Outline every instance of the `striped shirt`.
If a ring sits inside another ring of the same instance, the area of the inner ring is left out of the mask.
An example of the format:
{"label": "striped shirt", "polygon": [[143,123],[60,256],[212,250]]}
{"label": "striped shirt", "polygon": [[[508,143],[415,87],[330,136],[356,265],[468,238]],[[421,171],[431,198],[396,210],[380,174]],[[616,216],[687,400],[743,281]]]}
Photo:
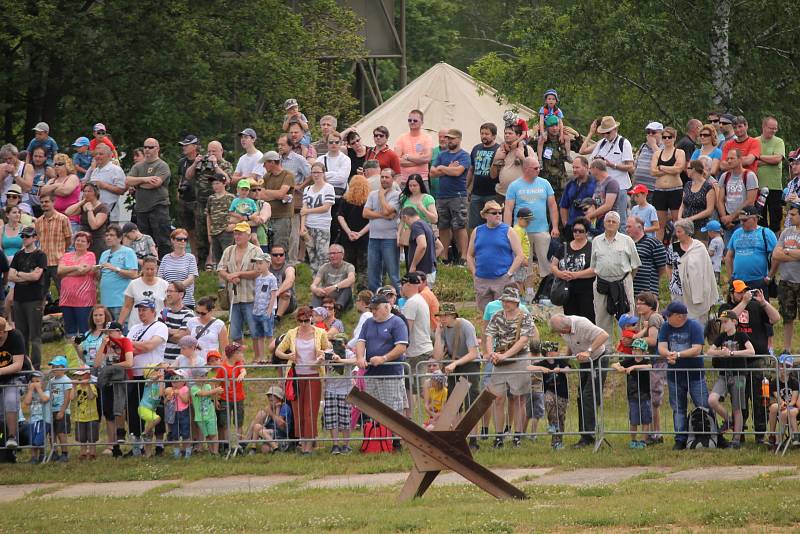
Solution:
{"label": "striped shirt", "polygon": [[[184,306],[181,310],[175,311],[165,307],[161,312],[160,319],[167,325],[168,329],[184,329],[188,329],[187,325],[189,320],[194,316],[194,312],[189,308]],[[167,340],[164,355],[165,360],[174,361],[180,354],[180,349],[177,344]]]}
{"label": "striped shirt", "polygon": [[633,280],[634,290],[634,295],[637,295],[643,291],[649,291],[653,293],[657,296],[659,293],[659,270],[666,266],[667,260],[666,252],[664,246],[656,239],[646,235],[636,243],[636,247],[641,263]]}
{"label": "striped shirt", "polygon": [[[199,275],[196,258],[190,253],[186,253],[178,258],[173,252],[163,257],[160,264],[158,272],[158,276],[168,282],[182,282],[192,274],[196,279]],[[185,288],[185,294],[183,302],[187,306],[194,307],[195,303],[194,290],[194,282]]]}

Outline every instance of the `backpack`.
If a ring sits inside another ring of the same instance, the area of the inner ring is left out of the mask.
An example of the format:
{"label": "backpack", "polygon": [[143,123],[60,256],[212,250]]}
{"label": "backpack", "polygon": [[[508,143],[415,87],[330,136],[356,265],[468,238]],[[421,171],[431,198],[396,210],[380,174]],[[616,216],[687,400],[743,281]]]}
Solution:
{"label": "backpack", "polygon": [[687,449],[713,449],[718,447],[719,429],[715,418],[708,408],[701,407],[697,407],[689,414],[688,421],[688,430],[689,436],[687,442]]}
{"label": "backpack", "polygon": [[63,319],[61,314],[51,314],[49,315],[44,315],[42,320],[41,335],[42,342],[48,342],[57,341],[63,339],[64,335]]}
{"label": "backpack", "polygon": [[360,450],[363,453],[373,453],[392,452],[393,448],[392,433],[388,428],[376,421],[370,420],[364,427],[364,438]]}

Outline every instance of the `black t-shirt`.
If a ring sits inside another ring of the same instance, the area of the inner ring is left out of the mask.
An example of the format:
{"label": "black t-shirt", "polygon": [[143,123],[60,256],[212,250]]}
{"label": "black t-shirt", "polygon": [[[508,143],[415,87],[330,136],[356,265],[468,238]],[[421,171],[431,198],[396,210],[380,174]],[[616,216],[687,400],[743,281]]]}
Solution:
{"label": "black t-shirt", "polygon": [[[570,244],[560,246],[554,256],[559,259],[559,268],[566,271],[573,272],[581,271],[589,267],[590,263],[592,247],[591,241],[587,241],[585,245],[579,250],[573,250]],[[569,281],[570,292],[581,292],[585,291],[592,292],[592,288],[594,277]]]}
{"label": "black t-shirt", "polygon": [[[719,348],[727,347],[732,350],[745,350],[746,344],[750,339],[748,335],[737,331],[731,336],[724,333],[720,333],[712,344]],[[719,369],[741,369],[746,367],[748,358],[744,357],[714,357],[712,360],[712,367]]]}
{"label": "black t-shirt", "polygon": [[[25,358],[25,343],[21,333],[15,330],[11,330],[8,334],[5,341],[0,348],[0,368],[4,368],[10,366],[13,362],[13,355],[23,355]],[[4,375],[0,376],[0,383],[6,383],[18,375],[14,374],[12,375]],[[26,367],[23,364],[23,369]]]}
{"label": "black t-shirt", "polygon": [[[45,253],[38,249],[28,253],[23,250],[17,251],[12,260],[11,267],[20,273],[31,273],[35,268],[39,267],[44,271],[47,266],[47,258]],[[14,302],[30,302],[39,300],[43,300],[45,292],[45,283],[46,277],[43,273],[38,281],[16,282],[14,289]]]}
{"label": "black t-shirt", "polygon": [[492,180],[490,176],[490,171],[495,154],[499,147],[497,143],[490,147],[486,147],[481,143],[473,147],[470,155],[470,159],[473,172],[472,194],[479,196],[490,196],[495,194],[495,187],[498,180]]}
{"label": "black t-shirt", "polygon": [[[751,300],[739,315],[739,319],[737,331],[748,335],[755,351],[756,355],[763,355],[768,354],[768,331],[769,319],[763,307],[754,300]],[[719,312],[731,309],[735,306],[730,303],[724,303],[719,307]],[[756,362],[751,357],[748,362],[755,364]]]}
{"label": "black t-shirt", "polygon": [[[687,163],[697,147],[694,141],[690,140],[692,139],[685,135],[683,138],[676,143],[676,148],[684,151]],[[684,185],[689,181],[689,177],[685,170],[681,172],[681,178]]]}
{"label": "black t-shirt", "polygon": [[[343,200],[335,217],[342,216],[350,229],[355,232],[362,230],[370,221],[363,217],[363,205],[355,205]],[[340,243],[344,244],[353,243],[345,235],[340,235]],[[369,237],[368,231],[356,243],[366,243]]]}
{"label": "black t-shirt", "polygon": [[[543,375],[544,392],[549,391],[555,393],[557,397],[569,399],[569,391],[567,377],[566,373],[548,373]],[[543,359],[535,364],[552,370],[558,368],[569,369],[570,367],[567,360]]]}
{"label": "black t-shirt", "polygon": [[800,384],[798,381],[796,373],[791,372],[787,375],[787,379],[778,381],[774,378],[770,382],[770,393],[772,397],[778,396],[777,397],[787,403],[791,402],[793,392],[800,390]]}
{"label": "black t-shirt", "polygon": [[347,156],[349,157],[351,164],[351,168],[348,179],[357,174],[357,170],[363,167],[368,151],[365,151],[364,155],[358,156],[352,148],[347,148]]}
{"label": "black t-shirt", "polygon": [[[637,400],[641,401],[650,399],[650,372],[647,370],[636,370],[627,375],[627,398],[630,400]],[[647,356],[643,356],[641,360],[637,362],[634,357],[628,357],[624,358],[620,361],[621,367],[628,368],[637,365],[646,365],[651,362]]]}
{"label": "black t-shirt", "polygon": [[427,248],[422,258],[417,265],[417,270],[429,274],[433,273],[436,269],[435,239],[431,228],[429,224],[421,220],[417,220],[410,226],[409,251],[409,262],[413,259],[417,246],[416,240],[420,235],[424,235],[427,243]]}

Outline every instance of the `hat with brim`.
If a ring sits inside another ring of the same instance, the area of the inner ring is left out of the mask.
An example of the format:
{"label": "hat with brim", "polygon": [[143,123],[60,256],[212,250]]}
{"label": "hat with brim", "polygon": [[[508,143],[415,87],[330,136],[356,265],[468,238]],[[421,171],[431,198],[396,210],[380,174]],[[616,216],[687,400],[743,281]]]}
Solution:
{"label": "hat with brim", "polygon": [[740,280],[734,280],[731,284],[731,286],[734,292],[743,292],[749,289],[750,289],[744,281]]}
{"label": "hat with brim", "polygon": [[701,228],[701,232],[710,232],[708,231],[720,232],[721,230],[721,225],[719,221],[715,220],[710,220],[706,225]]}
{"label": "hat with brim", "polygon": [[281,400],[284,400],[285,396],[283,390],[278,386],[271,386],[267,391],[267,396],[273,396]]}
{"label": "hat with brim", "polygon": [[452,315],[458,317],[458,313],[455,304],[451,302],[445,302],[440,304],[439,310],[434,315],[437,316]]}
{"label": "hat with brim", "polygon": [[616,121],[613,116],[604,116],[601,120],[600,124],[597,128],[597,133],[602,134],[607,133],[616,129],[620,126],[620,123]]}
{"label": "hat with brim", "polygon": [[249,233],[247,234],[251,233],[251,229],[250,225],[246,222],[238,222],[234,227],[234,232]]}
{"label": "hat with brim", "polygon": [[506,287],[503,291],[501,295],[499,300],[503,301],[510,302],[520,303],[520,298],[519,289],[512,287]]}
{"label": "hat with brim", "polygon": [[496,200],[490,200],[485,203],[483,208],[481,209],[480,214],[483,216],[487,211],[494,210],[502,211],[502,207]]}

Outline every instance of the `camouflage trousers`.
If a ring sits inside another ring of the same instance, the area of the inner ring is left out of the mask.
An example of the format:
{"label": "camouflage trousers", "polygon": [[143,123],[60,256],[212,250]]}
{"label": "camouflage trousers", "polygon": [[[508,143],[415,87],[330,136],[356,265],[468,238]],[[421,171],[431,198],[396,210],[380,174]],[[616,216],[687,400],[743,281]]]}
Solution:
{"label": "camouflage trousers", "polygon": [[328,249],[330,245],[330,228],[323,229],[307,228],[308,234],[305,239],[306,249],[309,259],[310,266],[315,277],[319,269],[328,259]]}
{"label": "camouflage trousers", "polygon": [[565,424],[565,420],[568,404],[568,399],[558,396],[552,391],[545,391],[545,408],[548,422],[548,426],[555,427],[556,431],[552,436],[552,444],[561,443],[563,438],[560,434],[564,432]]}

